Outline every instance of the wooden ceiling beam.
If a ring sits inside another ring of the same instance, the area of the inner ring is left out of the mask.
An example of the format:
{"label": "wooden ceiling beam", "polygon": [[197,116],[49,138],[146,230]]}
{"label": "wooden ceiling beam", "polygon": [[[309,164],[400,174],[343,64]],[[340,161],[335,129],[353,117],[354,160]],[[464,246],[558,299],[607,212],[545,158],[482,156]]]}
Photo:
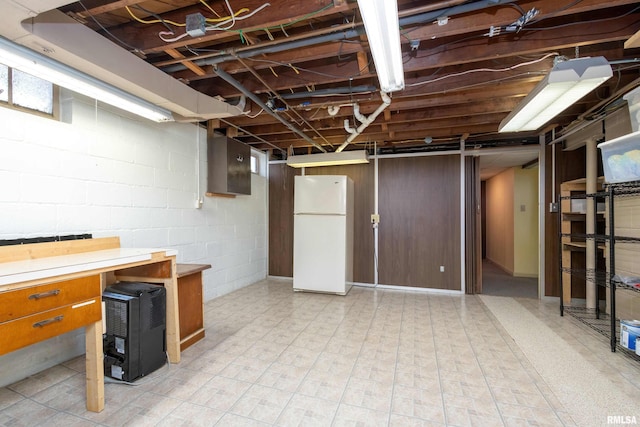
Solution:
{"label": "wooden ceiling beam", "polygon": [[[420,110],[415,110],[398,112],[393,114],[389,113],[389,120],[384,121],[383,117],[378,117],[371,125],[378,125],[382,126],[383,130],[394,130],[392,126],[414,123],[427,123],[441,120],[454,119],[460,116],[460,112],[461,106],[445,106],[438,108],[430,109],[426,111]],[[472,103],[464,105],[465,117],[480,116],[497,113],[505,115],[515,107],[520,99],[514,99],[504,100],[494,99],[489,101]],[[349,114],[312,121],[313,126],[323,134],[330,130],[336,130],[340,132],[344,132],[343,122],[345,118],[351,118]],[[250,132],[268,135],[287,133],[287,129],[279,123],[273,122],[253,125],[250,123],[239,126]],[[345,108],[348,112],[352,109]]]}
{"label": "wooden ceiling beam", "polygon": [[[279,2],[277,7],[269,6],[252,16],[238,22],[237,27],[228,31],[211,31],[201,37],[193,38],[188,36],[177,41],[166,43],[159,39],[157,33],[166,29],[162,24],[150,24],[141,31],[136,22],[116,28],[110,29],[113,34],[127,43],[138,46],[144,54],[158,53],[171,48],[180,48],[188,45],[196,47],[205,43],[226,40],[241,40],[241,35],[236,31],[241,28],[244,33],[264,33],[263,29],[272,28],[276,32],[281,32],[278,28],[294,24],[298,26],[307,25],[310,19],[326,18],[339,13],[349,11],[356,6],[352,4],[343,4],[339,6],[323,7],[314,1],[302,0],[289,0],[285,2]],[[192,6],[183,8],[162,14],[162,18],[169,21],[184,23],[187,15],[199,12],[208,18],[217,18],[205,7],[199,3]],[[264,4],[264,0],[244,0],[241,6],[251,11],[255,11]],[[176,35],[184,33],[184,28],[176,27]],[[132,32],[128,25],[136,27],[136,31]]]}
{"label": "wooden ceiling beam", "polygon": [[572,49],[576,46],[586,46],[612,42],[624,41],[640,29],[640,23],[635,16],[631,15],[617,19],[604,25],[594,25],[590,23],[579,24],[561,28],[527,32],[521,37],[517,39],[511,36],[497,37],[493,40],[485,39],[469,40],[459,47],[455,45],[438,45],[434,42],[432,49],[428,46],[422,47],[417,56],[408,61],[404,65],[405,73],[417,70],[432,69],[461,64],[489,61],[523,55],[549,53],[565,49]]}
{"label": "wooden ceiling beam", "polygon": [[[446,108],[456,109],[477,108],[473,105],[478,104],[480,109],[485,104],[489,109],[495,103],[499,103],[509,99],[519,99],[524,96],[534,87],[535,82],[523,81],[515,81],[507,84],[496,85],[487,89],[477,89],[445,94],[435,94],[423,97],[401,97],[393,98],[390,106],[386,111],[401,112],[409,110],[423,111],[427,110],[436,111]],[[264,113],[252,119],[246,116],[237,116],[229,118],[228,120],[242,127],[276,123],[272,117]],[[317,104],[311,104],[303,114],[306,119],[316,122],[320,120],[332,120],[323,104],[321,98]],[[367,115],[373,112],[381,103],[377,95],[374,99],[364,102],[359,102],[361,112]],[[334,118],[339,121],[352,115],[351,107],[342,107]],[[514,89],[522,93],[520,97],[512,97]],[[253,115],[258,111],[252,111]]]}
{"label": "wooden ceiling beam", "polygon": [[115,11],[130,6],[136,5],[142,3],[147,0],[118,0],[120,1],[115,1],[100,6],[88,8],[88,9],[75,12],[75,16],[76,15],[84,19]]}
{"label": "wooden ceiling beam", "polygon": [[[507,4],[478,11],[468,14],[450,17],[446,25],[438,25],[437,23],[417,25],[406,29],[407,37],[401,41],[408,44],[408,39],[422,41],[439,40],[449,37],[475,33],[479,34],[486,33],[491,26],[503,26],[511,24],[520,18],[521,14],[512,5]],[[550,19],[564,16],[597,11],[601,13],[603,9],[634,4],[638,1],[630,0],[616,0],[604,2],[600,0],[584,0],[574,3],[570,8],[559,8],[556,0],[536,0],[532,1],[519,1],[518,5],[522,10],[527,11],[536,8],[539,12],[534,21],[539,22],[544,26],[544,21]],[[597,14],[593,14],[594,17],[602,17]],[[536,27],[533,23],[530,27]],[[504,34],[496,37],[504,37]]]}
{"label": "wooden ceiling beam", "polygon": [[[498,69],[507,67],[496,67],[494,62],[499,53],[493,53],[493,46],[489,50],[485,45],[473,45],[455,50],[455,54],[447,51],[441,53],[431,52],[422,52],[423,57],[414,58],[405,64],[405,71],[407,75],[407,88],[403,93],[422,89],[409,86],[426,80],[415,75],[416,72],[424,73],[433,68],[443,69],[435,78],[455,71],[463,72],[477,68],[487,68]],[[264,77],[275,90],[304,87],[311,79],[317,86],[336,83],[342,80],[338,76],[357,76],[358,65],[353,61],[345,64],[341,63],[329,65],[325,64],[311,73],[300,67],[296,71],[284,69],[277,76]],[[518,55],[567,50],[573,54],[574,46],[570,43],[552,46],[547,50],[541,50],[539,39],[509,43],[501,41],[499,51],[508,52],[501,59]],[[551,68],[553,60],[549,59],[541,63],[518,67],[508,71],[476,73],[469,72],[468,84],[476,84],[480,80],[491,80],[530,73],[535,70],[545,71]],[[606,50],[595,46],[582,46],[583,55],[614,57],[620,57],[624,43],[620,40],[621,34],[609,33],[615,41],[604,44]],[[210,87],[217,89],[216,93],[204,89],[206,84],[200,81],[193,81],[192,86],[197,89],[205,91],[211,95],[220,95],[227,98],[239,95],[235,89],[214,84]],[[441,80],[437,86],[439,90],[444,90],[447,85],[451,88],[464,86],[461,77]],[[255,93],[264,92],[264,88],[259,87],[249,77],[246,86]],[[640,27],[640,22],[634,22],[624,32],[629,33],[636,27]],[[363,80],[377,85],[377,79],[373,76],[369,76]],[[564,41],[565,33],[554,35]],[[236,77],[244,84],[241,76]],[[353,80],[352,84],[362,84]],[[540,80],[544,74],[540,74]]]}
{"label": "wooden ceiling beam", "polygon": [[[468,132],[472,135],[475,133],[480,134],[495,133],[497,136],[497,131],[494,124],[484,124],[475,126],[452,127],[429,130],[429,135],[435,139],[448,138],[456,134],[458,141],[460,136]],[[424,144],[424,134],[419,135],[414,132],[396,132],[392,140],[384,133],[369,133],[359,137],[354,141],[353,145],[368,143],[372,143],[376,141],[380,143],[386,142],[397,143],[410,140]],[[306,147],[310,145],[307,141],[297,138],[292,133],[289,139],[282,139],[273,143],[285,149],[291,145],[295,148]],[[335,146],[340,145],[346,138],[339,136],[330,136],[325,139]],[[251,144],[250,140],[245,142]],[[322,141],[317,140],[318,144]],[[255,143],[260,146],[259,142]]]}

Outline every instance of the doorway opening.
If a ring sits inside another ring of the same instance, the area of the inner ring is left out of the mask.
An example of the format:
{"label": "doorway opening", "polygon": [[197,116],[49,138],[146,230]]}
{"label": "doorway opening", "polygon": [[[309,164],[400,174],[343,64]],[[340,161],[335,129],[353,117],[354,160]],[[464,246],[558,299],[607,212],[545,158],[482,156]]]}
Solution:
{"label": "doorway opening", "polygon": [[482,280],[481,293],[486,295],[531,298],[538,298],[539,246],[539,200],[538,196],[539,184],[538,150],[490,154],[480,158],[480,202],[481,250]]}

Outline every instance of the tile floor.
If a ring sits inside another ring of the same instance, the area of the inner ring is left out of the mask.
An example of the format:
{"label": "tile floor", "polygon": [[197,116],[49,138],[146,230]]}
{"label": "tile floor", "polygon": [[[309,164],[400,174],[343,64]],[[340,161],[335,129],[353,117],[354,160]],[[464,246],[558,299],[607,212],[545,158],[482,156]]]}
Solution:
{"label": "tile floor", "polygon": [[[206,338],[183,352],[181,364],[168,365],[132,385],[106,384],[106,409],[98,414],[85,411],[83,358],[76,358],[0,390],[0,426],[214,426],[276,425],[281,426],[469,426],[577,425],[573,416],[479,297],[354,287],[346,297],[292,292],[291,282],[269,279],[209,302],[205,306]],[[562,334],[564,324],[577,329],[578,323],[558,316],[555,304],[527,299],[527,310]],[[626,372],[629,388],[640,390],[640,367],[630,366]]]}

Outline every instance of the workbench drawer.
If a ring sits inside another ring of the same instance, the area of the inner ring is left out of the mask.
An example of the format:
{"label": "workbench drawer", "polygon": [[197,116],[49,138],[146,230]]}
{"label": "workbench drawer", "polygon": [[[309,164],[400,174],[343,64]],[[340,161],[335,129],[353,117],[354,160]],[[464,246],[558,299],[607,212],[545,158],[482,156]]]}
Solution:
{"label": "workbench drawer", "polygon": [[6,322],[0,324],[0,355],[7,353],[78,328],[102,320],[102,306],[100,296],[92,299],[61,307]]}
{"label": "workbench drawer", "polygon": [[48,310],[87,300],[95,297],[100,298],[101,292],[100,275],[91,276],[51,283],[3,292],[0,292],[0,323]]}

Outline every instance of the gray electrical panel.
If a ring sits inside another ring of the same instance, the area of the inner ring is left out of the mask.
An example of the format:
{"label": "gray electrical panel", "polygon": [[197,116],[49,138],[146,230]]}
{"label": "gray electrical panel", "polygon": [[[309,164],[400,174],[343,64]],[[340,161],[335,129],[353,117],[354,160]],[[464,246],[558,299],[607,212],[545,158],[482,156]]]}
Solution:
{"label": "gray electrical panel", "polygon": [[207,193],[251,195],[251,168],[250,147],[232,138],[224,136],[208,137],[207,146],[208,176]]}

